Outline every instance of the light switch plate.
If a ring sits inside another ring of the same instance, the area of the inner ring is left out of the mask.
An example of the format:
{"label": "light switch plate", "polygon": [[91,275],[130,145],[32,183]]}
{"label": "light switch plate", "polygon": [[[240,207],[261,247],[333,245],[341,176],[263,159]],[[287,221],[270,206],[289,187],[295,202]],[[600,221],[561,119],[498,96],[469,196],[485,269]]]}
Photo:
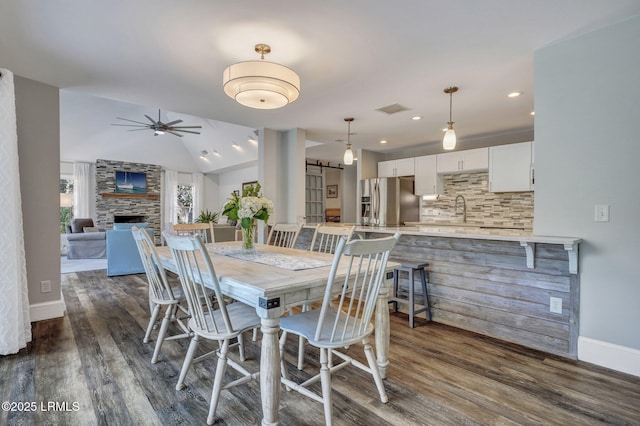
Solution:
{"label": "light switch plate", "polygon": [[609,205],[595,205],[595,216],[594,220],[597,222],[609,222]]}
{"label": "light switch plate", "polygon": [[550,311],[551,313],[562,314],[562,299],[557,297],[550,297]]}

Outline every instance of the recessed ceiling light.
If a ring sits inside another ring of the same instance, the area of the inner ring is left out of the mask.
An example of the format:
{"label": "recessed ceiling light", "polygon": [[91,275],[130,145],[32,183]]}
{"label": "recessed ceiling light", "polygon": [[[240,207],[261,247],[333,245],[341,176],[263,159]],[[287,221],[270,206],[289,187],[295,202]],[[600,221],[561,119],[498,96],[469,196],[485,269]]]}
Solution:
{"label": "recessed ceiling light", "polygon": [[423,117],[419,116],[413,116],[411,119],[415,121],[419,120]]}
{"label": "recessed ceiling light", "polygon": [[518,97],[522,95],[522,92],[518,91],[516,91],[509,93],[507,96],[511,98],[513,98]]}
{"label": "recessed ceiling light", "polygon": [[258,142],[258,140],[252,137],[249,137],[248,140],[248,142],[255,144],[259,143]]}
{"label": "recessed ceiling light", "polygon": [[213,154],[219,157],[220,155],[218,151],[216,149],[215,151],[214,149]]}
{"label": "recessed ceiling light", "polygon": [[535,111],[533,111],[529,114],[533,116],[535,115]]}
{"label": "recessed ceiling light", "polygon": [[238,143],[234,142],[233,141],[232,145],[234,148],[239,149],[240,149],[240,145]]}
{"label": "recessed ceiling light", "polygon": [[387,142],[387,140],[380,140],[380,144],[386,144]]}
{"label": "recessed ceiling light", "polygon": [[208,155],[209,154],[207,150],[202,150],[201,153],[200,158],[205,159]]}

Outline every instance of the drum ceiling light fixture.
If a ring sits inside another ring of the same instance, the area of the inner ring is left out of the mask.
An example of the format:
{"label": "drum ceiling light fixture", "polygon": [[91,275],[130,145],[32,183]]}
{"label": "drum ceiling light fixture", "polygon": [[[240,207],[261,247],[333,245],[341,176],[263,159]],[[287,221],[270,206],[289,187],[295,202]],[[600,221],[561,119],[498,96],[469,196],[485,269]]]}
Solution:
{"label": "drum ceiling light fixture", "polygon": [[234,64],[226,68],[223,74],[223,86],[226,94],[241,104],[251,108],[264,109],[274,109],[282,107],[294,101],[299,97],[300,89],[300,78],[292,69],[274,62],[264,61],[264,55],[271,52],[271,47],[266,44],[256,44],[255,51],[261,55],[261,60],[247,61]]}

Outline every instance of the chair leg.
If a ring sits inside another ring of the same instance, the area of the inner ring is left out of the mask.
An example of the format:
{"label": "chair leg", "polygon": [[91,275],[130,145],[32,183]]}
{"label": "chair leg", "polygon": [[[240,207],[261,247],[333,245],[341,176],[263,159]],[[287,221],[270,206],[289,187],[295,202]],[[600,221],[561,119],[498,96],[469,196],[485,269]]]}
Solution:
{"label": "chair leg", "polygon": [[239,351],[240,361],[244,362],[246,360],[245,355],[245,349],[244,342],[244,338],[242,334],[239,334],[237,337],[238,344],[239,348]]}
{"label": "chair leg", "polygon": [[426,316],[428,320],[431,320],[431,314],[429,297],[427,289],[427,284],[426,273],[423,267],[420,271],[420,275],[422,287],[423,295],[423,299],[426,310]]}
{"label": "chair leg", "polygon": [[[280,355],[281,371],[281,375],[284,379],[289,380],[289,376],[285,365],[284,358],[283,353],[284,355],[284,348],[286,341],[287,336],[287,332],[283,331],[280,338],[279,343]],[[287,391],[289,391],[292,389],[288,386],[285,386]]]}
{"label": "chair leg", "polygon": [[409,301],[409,322],[410,328],[414,328],[415,305],[414,294],[415,270],[416,269],[412,269],[408,274],[409,281],[408,285]]}
{"label": "chair leg", "polygon": [[207,419],[207,424],[210,425],[214,423],[216,410],[222,388],[222,382],[224,377],[227,364],[227,354],[229,346],[229,340],[225,340],[223,343],[218,355],[218,360],[214,380],[209,411]]}
{"label": "chair leg", "polygon": [[378,368],[373,350],[367,338],[364,338],[363,342],[365,354],[372,374],[382,402],[387,404],[388,398],[384,386],[380,372]]}
{"label": "chair leg", "polygon": [[180,390],[184,388],[184,380],[192,362],[194,357],[195,352],[197,348],[199,341],[198,335],[194,335],[191,341],[184,361],[182,367],[178,382],[176,386],[176,390]]}
{"label": "chair leg", "polygon": [[299,335],[298,348],[298,355],[297,366],[298,370],[303,370],[304,359],[305,349],[305,341],[304,337],[300,336]]}
{"label": "chair leg", "polygon": [[165,315],[163,318],[160,330],[158,334],[156,343],[154,351],[151,362],[153,364],[155,364],[159,355],[161,347],[165,338],[170,321],[170,318],[175,315],[173,314],[174,306],[168,306],[166,310]]}
{"label": "chair leg", "polygon": [[332,404],[331,381],[331,372],[328,365],[328,354],[330,353],[330,349],[324,348],[320,348],[320,362],[321,366],[320,373],[321,379],[322,397],[324,405],[325,423],[328,426],[332,425]]}
{"label": "chair leg", "polygon": [[161,307],[161,305],[157,304],[156,304],[153,309],[151,315],[148,327],[145,336],[143,340],[144,344],[149,342],[150,335],[154,325],[158,317]]}

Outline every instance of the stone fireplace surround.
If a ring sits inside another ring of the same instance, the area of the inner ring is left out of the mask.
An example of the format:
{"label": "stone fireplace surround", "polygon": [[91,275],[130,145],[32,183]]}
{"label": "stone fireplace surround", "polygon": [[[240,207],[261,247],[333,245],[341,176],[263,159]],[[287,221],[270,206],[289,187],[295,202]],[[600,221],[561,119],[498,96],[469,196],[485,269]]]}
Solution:
{"label": "stone fireplace surround", "polygon": [[[96,226],[108,230],[113,228],[113,223],[126,219],[125,223],[139,222],[138,217],[149,223],[149,227],[154,229],[154,236],[156,241],[160,241],[161,225],[161,205],[159,196],[161,191],[161,166],[141,163],[132,163],[100,159],[96,161]],[[103,193],[111,194],[115,193],[115,171],[125,171],[145,173],[147,181],[147,194],[158,195],[151,197],[142,197],[119,193],[117,197],[111,196],[102,196]],[[139,216],[133,219],[129,216]]]}

